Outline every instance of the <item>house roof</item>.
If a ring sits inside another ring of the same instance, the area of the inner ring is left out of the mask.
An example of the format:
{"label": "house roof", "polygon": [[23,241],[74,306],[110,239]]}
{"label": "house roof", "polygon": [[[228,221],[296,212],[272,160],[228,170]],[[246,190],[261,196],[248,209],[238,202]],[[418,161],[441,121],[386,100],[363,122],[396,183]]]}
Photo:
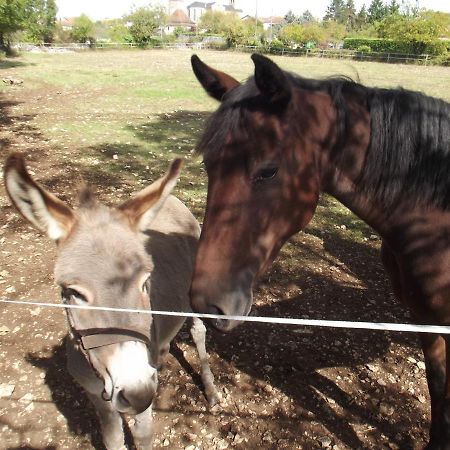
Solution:
{"label": "house roof", "polygon": [[168,19],[168,24],[171,25],[195,26],[195,24],[187,15],[183,10],[179,9],[177,9],[172,13]]}
{"label": "house roof", "polygon": [[269,16],[271,17],[259,18],[258,20],[263,23],[268,23],[277,24],[282,23],[283,19],[283,17],[275,16]]}
{"label": "house roof", "polygon": [[230,5],[224,5],[225,10],[229,12],[234,12],[238,13],[243,11],[242,10],[234,8],[234,6]]}
{"label": "house roof", "polygon": [[206,2],[196,1],[187,6],[188,9],[193,8],[199,8],[210,9],[208,8],[212,7],[210,6],[216,2]]}
{"label": "house roof", "polygon": [[62,26],[73,26],[75,18],[73,17],[69,18],[66,17],[62,18],[59,21]]}
{"label": "house roof", "polygon": [[[212,9],[212,5],[213,5],[217,2],[206,2],[196,1],[198,2],[194,2],[187,6],[188,9],[193,8]],[[240,9],[236,9],[233,5],[223,5],[225,11],[232,12],[240,13],[244,12]]]}

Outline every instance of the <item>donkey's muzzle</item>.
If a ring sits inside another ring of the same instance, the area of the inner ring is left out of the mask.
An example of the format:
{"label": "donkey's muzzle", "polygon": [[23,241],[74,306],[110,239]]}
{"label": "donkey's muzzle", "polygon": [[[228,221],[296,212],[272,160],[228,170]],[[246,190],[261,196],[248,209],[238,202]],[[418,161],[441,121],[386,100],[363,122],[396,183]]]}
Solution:
{"label": "donkey's muzzle", "polygon": [[156,394],[157,388],[157,383],[152,381],[143,385],[128,387],[115,387],[113,395],[112,402],[116,410],[122,413],[134,415],[139,414],[146,410],[151,404]]}

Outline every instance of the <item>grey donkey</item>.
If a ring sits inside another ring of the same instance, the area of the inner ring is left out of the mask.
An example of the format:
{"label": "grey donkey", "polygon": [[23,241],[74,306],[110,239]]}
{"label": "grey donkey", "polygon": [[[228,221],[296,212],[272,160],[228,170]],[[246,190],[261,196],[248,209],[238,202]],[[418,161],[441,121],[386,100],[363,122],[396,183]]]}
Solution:
{"label": "grey donkey", "polygon": [[[39,185],[27,172],[23,157],[16,153],[8,157],[5,167],[5,184],[9,197],[22,215],[57,244],[57,255],[54,272],[56,281],[60,287],[63,301],[69,305],[118,307],[132,309],[190,311],[188,294],[200,228],[198,222],[183,203],[170,194],[177,181],[182,161],[175,159],[166,174],[120,206],[112,208],[99,203],[90,191],[85,188],[80,194],[80,207],[75,210]],[[135,415],[134,425],[131,430],[135,445],[141,450],[152,448],[152,404],[157,388],[157,370],[172,341],[184,322],[185,318],[144,314],[78,309],[68,309],[69,335],[67,347],[67,363],[69,372],[84,389],[97,410],[101,425],[103,441],[108,450],[125,449],[122,414]],[[200,319],[194,319],[191,331],[201,362],[201,375],[209,405],[219,402],[205,347],[205,327]]]}

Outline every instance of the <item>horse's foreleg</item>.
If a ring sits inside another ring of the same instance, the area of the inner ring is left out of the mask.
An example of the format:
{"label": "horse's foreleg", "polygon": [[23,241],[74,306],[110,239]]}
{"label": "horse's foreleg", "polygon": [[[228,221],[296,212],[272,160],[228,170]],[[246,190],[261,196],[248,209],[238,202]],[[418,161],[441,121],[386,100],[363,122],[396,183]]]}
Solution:
{"label": "horse's foreleg", "polygon": [[134,417],[134,424],[131,428],[131,433],[132,433],[135,445],[138,450],[152,450],[153,429],[152,404],[146,411],[139,414]]}
{"label": "horse's foreleg", "polygon": [[210,369],[205,343],[206,337],[206,328],[202,321],[197,318],[193,318],[193,322],[190,331],[198,353],[201,365],[201,378],[205,389],[205,393],[209,404],[212,407],[220,401],[219,395],[214,383],[214,377]]}
{"label": "horse's foreleg", "polygon": [[431,401],[431,417],[430,438],[429,443],[426,448],[428,450],[450,450],[450,398],[446,399],[450,394],[445,395],[446,391],[449,392],[446,380],[446,370],[445,366],[446,356],[445,352],[446,346],[444,339],[440,335],[426,334],[420,334],[426,367],[426,374]]}
{"label": "horse's foreleg", "polygon": [[100,421],[103,442],[107,450],[126,450],[124,439],[123,423],[121,415],[112,407],[111,402],[103,400],[102,398],[97,395],[86,393],[95,407]]}
{"label": "horse's foreleg", "polygon": [[[446,360],[450,362],[450,353],[448,358],[446,358],[446,347],[450,351],[450,342],[446,343],[442,337],[438,335],[420,333],[420,337],[426,366],[426,374],[431,403],[431,415],[430,438],[425,450],[450,450],[450,389],[449,382],[446,380]],[[403,284],[402,272],[394,254],[383,240],[381,250],[381,254],[383,263],[388,273],[396,297],[405,304],[411,307],[411,299],[407,297]],[[447,371],[450,375],[450,366]],[[414,315],[413,308],[411,310]]]}

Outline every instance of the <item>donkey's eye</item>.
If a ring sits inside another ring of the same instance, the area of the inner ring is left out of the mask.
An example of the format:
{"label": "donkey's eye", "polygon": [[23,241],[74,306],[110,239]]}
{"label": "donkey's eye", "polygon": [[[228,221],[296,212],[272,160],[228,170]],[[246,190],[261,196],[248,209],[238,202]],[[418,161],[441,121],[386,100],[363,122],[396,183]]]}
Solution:
{"label": "donkey's eye", "polygon": [[61,292],[61,296],[64,302],[67,303],[73,303],[81,305],[86,304],[88,301],[85,296],[76,290],[75,289],[63,287]]}
{"label": "donkey's eye", "polygon": [[252,181],[255,183],[260,182],[267,180],[273,179],[276,175],[278,171],[278,167],[266,167],[261,169],[255,174],[255,175]]}

